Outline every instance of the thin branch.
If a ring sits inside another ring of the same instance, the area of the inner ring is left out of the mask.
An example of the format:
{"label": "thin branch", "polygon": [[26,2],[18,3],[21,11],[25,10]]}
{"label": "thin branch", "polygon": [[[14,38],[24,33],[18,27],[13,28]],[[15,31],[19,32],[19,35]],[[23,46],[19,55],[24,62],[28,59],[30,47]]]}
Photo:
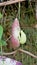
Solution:
{"label": "thin branch", "polygon": [[[18,3],[18,2],[26,1],[26,0],[15,0],[13,1],[14,0],[6,1],[6,2],[2,2],[2,3],[0,3],[0,6],[10,5],[10,4]],[[36,2],[36,1],[32,1],[32,2]],[[31,2],[31,1],[30,1]]]}
{"label": "thin branch", "polygon": [[32,57],[37,59],[37,56],[25,50],[21,49],[18,50],[21,51],[23,53],[25,53],[31,56],[32,56]]}
{"label": "thin branch", "polygon": [[13,36],[11,35],[10,34],[9,38],[7,38],[6,42]]}
{"label": "thin branch", "polygon": [[7,52],[3,52],[3,55],[11,55],[16,53],[17,51],[16,49],[15,51],[6,53]]}
{"label": "thin branch", "polygon": [[13,0],[15,1],[11,0],[9,1],[8,1],[0,3],[0,6],[3,6],[12,4],[24,1],[26,0]]}
{"label": "thin branch", "polygon": [[20,51],[21,52],[29,55],[32,56],[32,57],[37,59],[37,56],[27,51],[22,49],[19,49],[12,52],[8,52],[8,53],[3,52],[3,55],[10,55],[14,54],[18,51]]}

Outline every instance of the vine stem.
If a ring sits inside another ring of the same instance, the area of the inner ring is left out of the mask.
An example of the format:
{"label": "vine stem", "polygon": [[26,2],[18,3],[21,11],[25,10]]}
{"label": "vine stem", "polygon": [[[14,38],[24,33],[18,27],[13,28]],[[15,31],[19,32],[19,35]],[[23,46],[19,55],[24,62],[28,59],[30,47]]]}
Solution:
{"label": "vine stem", "polygon": [[[20,17],[21,12],[20,14],[21,11],[20,8],[21,10],[20,5],[21,7],[20,3],[19,1],[19,5],[18,14],[19,18],[18,16],[20,22],[21,15]],[[22,54],[22,64],[23,62],[23,52]],[[22,44],[22,48],[23,50],[23,46]]]}
{"label": "vine stem", "polygon": [[2,43],[1,45],[1,57],[2,55]]}
{"label": "vine stem", "polygon": [[[23,62],[23,52],[22,54],[22,64]],[[22,48],[23,50],[23,46],[22,44]]]}
{"label": "vine stem", "polygon": [[[3,54],[2,43],[1,45],[1,55],[3,59]],[[4,60],[3,62],[2,60],[3,64],[2,65],[4,64]]]}
{"label": "vine stem", "polygon": [[20,1],[19,3],[18,14],[19,22],[20,20]]}
{"label": "vine stem", "polygon": [[11,35],[10,34],[9,38],[7,38],[6,42],[13,36]]}
{"label": "vine stem", "polygon": [[0,6],[10,5],[16,3],[21,2],[26,0],[11,0],[9,1],[8,1],[0,3]]}
{"label": "vine stem", "polygon": [[37,59],[37,56],[33,54],[32,53],[27,51],[20,48],[19,51],[23,53],[25,53],[31,56],[32,56],[32,57]]}
{"label": "vine stem", "polygon": [[1,53],[4,55],[5,55],[5,56],[14,54],[18,51],[20,51],[20,53],[24,53],[29,55],[34,58],[37,59],[37,56],[33,54],[32,53],[27,51],[20,48],[19,49],[11,52],[6,53],[6,52]]}

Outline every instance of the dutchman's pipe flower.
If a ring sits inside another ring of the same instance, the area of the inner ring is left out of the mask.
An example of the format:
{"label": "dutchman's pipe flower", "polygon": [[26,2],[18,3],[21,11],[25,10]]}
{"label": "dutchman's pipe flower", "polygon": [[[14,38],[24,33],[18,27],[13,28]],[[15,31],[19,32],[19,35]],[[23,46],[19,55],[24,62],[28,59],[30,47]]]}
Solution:
{"label": "dutchman's pipe flower", "polygon": [[18,19],[16,17],[12,25],[12,35],[11,39],[12,43],[12,47],[15,49],[19,47],[21,45],[19,44],[24,44],[26,41],[26,34],[21,30]]}

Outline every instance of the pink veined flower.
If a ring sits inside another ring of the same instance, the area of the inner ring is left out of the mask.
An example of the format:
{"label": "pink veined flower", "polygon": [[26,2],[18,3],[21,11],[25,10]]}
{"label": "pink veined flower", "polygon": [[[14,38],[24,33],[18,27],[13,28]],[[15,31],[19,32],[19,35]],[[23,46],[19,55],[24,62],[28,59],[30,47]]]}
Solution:
{"label": "pink veined flower", "polygon": [[11,36],[12,47],[15,49],[19,47],[20,46],[19,37],[20,31],[20,27],[19,22],[17,18],[16,17],[12,25],[12,38]]}

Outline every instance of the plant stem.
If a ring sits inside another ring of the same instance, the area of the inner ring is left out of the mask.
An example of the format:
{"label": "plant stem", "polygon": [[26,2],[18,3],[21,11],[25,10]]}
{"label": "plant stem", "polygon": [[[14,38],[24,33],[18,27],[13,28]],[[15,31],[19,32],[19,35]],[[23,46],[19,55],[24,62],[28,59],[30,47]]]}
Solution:
{"label": "plant stem", "polygon": [[[23,62],[23,51],[22,53],[22,64]],[[22,44],[22,48],[23,50],[23,46]]]}
{"label": "plant stem", "polygon": [[1,45],[1,57],[2,55],[2,43]]}
{"label": "plant stem", "polygon": [[20,20],[20,1],[19,3],[18,14],[19,22]]}
{"label": "plant stem", "polygon": [[0,3],[0,6],[2,6],[14,4],[16,3],[26,1],[24,0],[11,0],[9,1],[8,1]]}

